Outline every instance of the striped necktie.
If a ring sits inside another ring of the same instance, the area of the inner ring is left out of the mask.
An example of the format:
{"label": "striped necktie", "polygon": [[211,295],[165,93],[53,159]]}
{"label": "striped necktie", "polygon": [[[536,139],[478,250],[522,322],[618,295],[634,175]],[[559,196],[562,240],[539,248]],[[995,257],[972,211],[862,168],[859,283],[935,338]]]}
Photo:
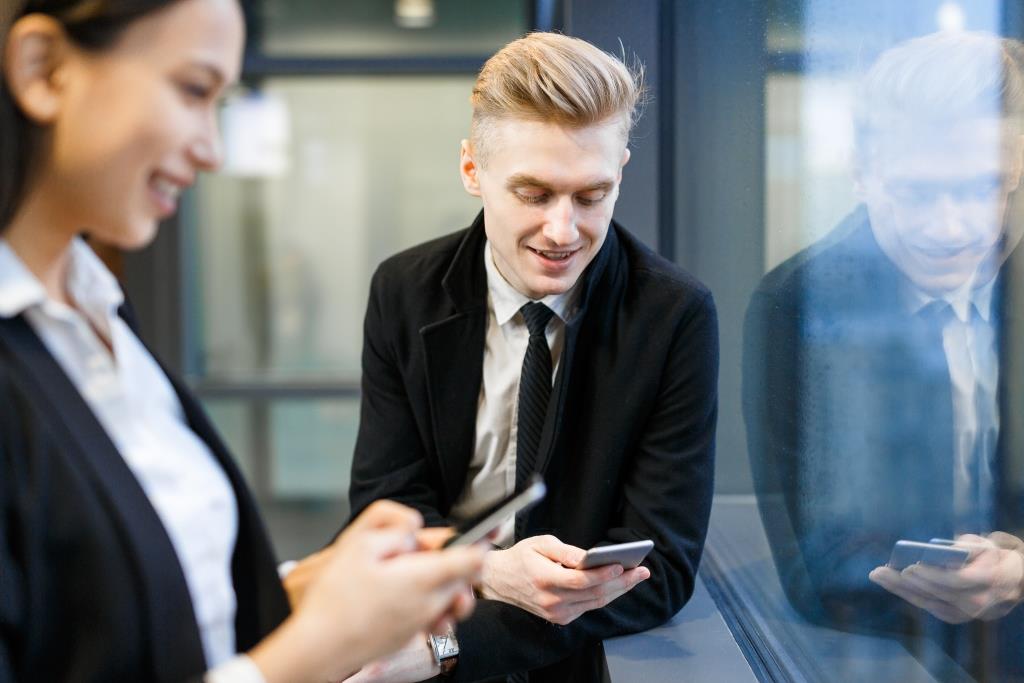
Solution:
{"label": "striped necktie", "polygon": [[542,303],[527,303],[520,309],[529,331],[529,340],[522,367],[518,398],[518,425],[517,444],[516,489],[519,490],[539,466],[539,447],[552,387],[552,359],[545,333],[546,327],[555,313]]}

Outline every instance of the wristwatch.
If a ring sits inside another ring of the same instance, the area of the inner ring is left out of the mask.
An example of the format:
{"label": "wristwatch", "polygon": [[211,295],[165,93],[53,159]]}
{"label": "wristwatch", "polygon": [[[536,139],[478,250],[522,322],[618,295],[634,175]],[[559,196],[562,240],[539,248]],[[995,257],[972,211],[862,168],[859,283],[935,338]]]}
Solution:
{"label": "wristwatch", "polygon": [[441,675],[446,676],[452,673],[458,661],[459,647],[453,628],[449,627],[447,633],[440,635],[428,634],[428,642],[432,649],[436,661],[440,668]]}

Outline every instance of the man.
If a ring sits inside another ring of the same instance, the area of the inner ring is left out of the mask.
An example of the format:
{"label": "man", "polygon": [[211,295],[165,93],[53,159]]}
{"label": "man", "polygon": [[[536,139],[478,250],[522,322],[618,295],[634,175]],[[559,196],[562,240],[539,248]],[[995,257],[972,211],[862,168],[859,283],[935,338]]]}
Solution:
{"label": "man", "polygon": [[[482,200],[483,210],[469,228],[410,249],[382,263],[373,279],[365,326],[362,411],[350,493],[353,515],[380,497],[398,500],[419,509],[429,524],[448,525],[467,519],[517,488],[534,470],[544,475],[550,493],[537,507],[502,529],[486,564],[476,614],[454,633],[460,651],[451,673],[457,681],[513,676],[534,681],[599,681],[604,667],[601,639],[655,627],[679,610],[691,594],[706,531],[711,497],[716,410],[717,326],[711,294],[697,281],[649,250],[611,218],[629,151],[626,144],[642,89],[640,79],[621,62],[582,40],[537,32],[508,45],[487,61],[474,87],[472,133],[461,145],[460,172],[466,191]],[[584,571],[576,568],[589,546],[649,539],[656,545],[641,567],[624,571],[618,564]],[[409,680],[432,676],[439,668],[422,640],[405,652]]]}
{"label": "man", "polygon": [[[1020,463],[1022,454],[1021,295],[1020,215],[1016,205],[1024,151],[1024,85],[1019,44],[980,34],[943,32],[900,44],[883,54],[865,77],[855,122],[857,191],[864,203],[833,232],[766,275],[750,304],[745,331],[744,405],[751,459],[763,518],[781,578],[793,604],[812,619],[843,627],[932,636],[958,662],[980,677],[1020,675],[1021,622],[1003,619],[1024,597]],[[970,563],[958,570],[916,565],[902,572],[884,566],[896,540],[928,541],[937,537],[953,539],[974,552]],[[998,623],[999,636],[979,636],[978,621]],[[977,623],[957,630],[943,624]]]}

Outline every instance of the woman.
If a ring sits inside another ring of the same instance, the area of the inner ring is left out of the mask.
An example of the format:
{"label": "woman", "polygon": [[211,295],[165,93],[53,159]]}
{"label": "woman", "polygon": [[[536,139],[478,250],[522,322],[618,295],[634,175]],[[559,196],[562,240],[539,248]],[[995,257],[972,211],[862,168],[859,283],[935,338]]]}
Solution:
{"label": "woman", "polygon": [[122,290],[77,235],[131,250],[152,241],[158,221],[175,212],[180,191],[220,162],[216,100],[238,74],[245,26],[237,0],[31,0],[15,8],[5,0],[0,12],[2,49],[0,89],[0,680],[148,681],[207,680],[319,681],[337,679],[406,643],[416,632],[472,609],[465,589],[480,567],[480,550],[409,553],[417,548],[418,513],[384,502],[369,510],[328,549],[299,567],[287,595],[276,575],[273,555],[254,504],[231,459],[193,397],[164,373],[125,321]]}

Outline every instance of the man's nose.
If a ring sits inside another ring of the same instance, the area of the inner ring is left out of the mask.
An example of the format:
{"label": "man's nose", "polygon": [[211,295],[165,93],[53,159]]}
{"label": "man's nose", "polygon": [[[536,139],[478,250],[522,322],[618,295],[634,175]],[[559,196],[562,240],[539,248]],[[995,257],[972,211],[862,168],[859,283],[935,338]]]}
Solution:
{"label": "man's nose", "polygon": [[931,235],[935,241],[950,246],[960,246],[971,239],[969,224],[965,219],[962,205],[948,194],[941,194],[937,201],[935,219],[931,231]]}
{"label": "man's nose", "polygon": [[573,244],[578,239],[578,231],[576,226],[575,213],[572,197],[561,197],[547,212],[543,233],[545,237],[558,246]]}

